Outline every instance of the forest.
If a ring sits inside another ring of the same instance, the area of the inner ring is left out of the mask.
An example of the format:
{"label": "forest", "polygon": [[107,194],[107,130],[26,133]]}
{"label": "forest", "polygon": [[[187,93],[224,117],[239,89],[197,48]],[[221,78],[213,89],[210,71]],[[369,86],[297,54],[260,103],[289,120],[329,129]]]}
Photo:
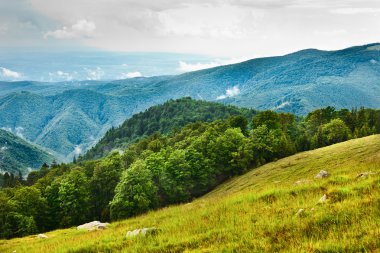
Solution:
{"label": "forest", "polygon": [[[151,210],[179,203],[185,203],[203,195],[230,178],[267,163],[296,153],[317,148],[352,139],[380,133],[380,110],[362,108],[349,110],[327,107],[310,112],[306,117],[298,117],[292,114],[269,111],[262,111],[249,115],[233,115],[227,118],[217,119],[211,122],[199,122],[190,123],[180,129],[173,127],[171,131],[166,133],[154,132],[122,149],[110,153],[106,157],[96,160],[75,160],[69,164],[44,164],[40,170],[31,172],[27,178],[17,175],[6,173],[0,177],[1,188],[0,194],[0,238],[18,237],[59,228],[69,227],[93,220],[112,221],[135,216]],[[167,122],[176,122],[171,118],[161,119]],[[147,124],[142,119],[140,124]]]}

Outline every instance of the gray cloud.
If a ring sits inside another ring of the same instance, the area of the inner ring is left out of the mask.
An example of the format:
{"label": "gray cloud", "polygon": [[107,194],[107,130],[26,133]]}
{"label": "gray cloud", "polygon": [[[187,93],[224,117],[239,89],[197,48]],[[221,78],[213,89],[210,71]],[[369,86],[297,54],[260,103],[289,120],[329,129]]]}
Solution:
{"label": "gray cloud", "polygon": [[[379,41],[380,25],[379,11],[380,1],[376,0],[207,0],[67,0],[0,0],[0,45],[19,43],[41,45],[56,45],[57,41],[63,45],[73,43],[113,50],[138,51],[165,51],[206,54],[222,56],[261,56],[285,53],[304,48],[313,47],[324,49],[334,49],[357,44]],[[19,40],[24,35],[25,40]]]}

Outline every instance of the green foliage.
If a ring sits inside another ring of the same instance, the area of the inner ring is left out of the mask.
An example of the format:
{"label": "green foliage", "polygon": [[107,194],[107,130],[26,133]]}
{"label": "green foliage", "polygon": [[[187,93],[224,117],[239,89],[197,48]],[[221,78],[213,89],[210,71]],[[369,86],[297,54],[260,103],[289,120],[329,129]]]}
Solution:
{"label": "green foliage", "polygon": [[330,145],[336,143],[345,141],[349,139],[350,137],[350,131],[349,129],[344,122],[340,119],[333,119],[322,127],[322,131],[324,135],[324,142],[328,145]]}
{"label": "green foliage", "polygon": [[[11,228],[1,237],[11,237],[18,234],[15,228],[19,227],[23,231],[34,231],[33,223],[38,231],[76,225],[92,220],[116,220],[138,215],[157,208],[179,203],[188,202],[207,193],[225,181],[243,173],[250,169],[293,154],[297,152],[328,145],[366,134],[376,133],[380,120],[378,110],[362,109],[349,111],[344,109],[337,111],[331,107],[315,111],[303,119],[290,114],[266,111],[258,114],[252,119],[238,113],[229,118],[207,122],[197,122],[189,124],[180,129],[174,129],[166,134],[154,133],[132,144],[127,140],[128,148],[115,151],[104,158],[97,160],[78,161],[71,164],[60,164],[44,165],[40,171],[31,173],[25,181],[12,174],[5,174],[1,180],[8,185],[0,194],[0,200],[6,213],[13,213],[13,216],[0,215],[0,222]],[[172,104],[178,103],[179,109],[185,104],[191,107],[195,102],[189,99],[168,102],[167,109],[176,111]],[[334,194],[337,204],[345,200],[345,192],[340,191]],[[134,133],[142,134],[146,122],[142,124],[131,124],[141,129]],[[22,218],[23,222],[19,224],[13,221],[16,216]],[[32,203],[37,203],[42,209],[37,209]],[[216,114],[223,118],[228,114]],[[246,122],[253,122],[253,127],[249,126]],[[149,114],[153,119],[155,114]]]}
{"label": "green foliage", "polygon": [[110,204],[111,216],[112,219],[120,219],[143,213],[157,206],[157,189],[152,180],[152,172],[145,168],[145,163],[138,159],[129,169],[124,172],[120,181],[116,188],[114,198]]}
{"label": "green foliage", "polygon": [[[82,159],[92,159],[102,157],[114,149],[126,148],[130,144],[139,140],[156,132],[163,134],[167,134],[175,130],[178,130],[188,124],[195,122],[211,122],[218,119],[226,119],[232,116],[237,116],[231,118],[231,125],[235,127],[240,127],[243,133],[247,133],[247,118],[251,118],[255,114],[254,110],[245,109],[232,106],[228,106],[216,103],[196,100],[189,98],[181,98],[183,99],[170,100],[162,105],[154,106],[143,112],[136,114],[130,119],[126,120],[120,127],[109,130],[103,138],[90,150],[86,154]],[[160,143],[151,143],[152,148]]]}
{"label": "green foliage", "polygon": [[[88,232],[81,232],[73,228],[57,230],[45,233],[50,238],[43,240],[32,236],[0,241],[0,252],[19,252],[38,253],[47,251],[60,253],[69,252],[206,252],[377,252],[380,246],[379,236],[380,218],[380,165],[379,161],[380,135],[375,135],[338,144],[316,150],[304,152],[270,163],[225,182],[206,195],[183,205],[173,205],[139,216],[112,223],[107,230]],[[155,236],[126,238],[126,231],[146,227],[156,227],[159,231]],[[332,175],[327,179],[315,179],[314,177],[323,167]],[[375,173],[366,178],[357,179],[357,175],[364,171],[371,171]],[[325,193],[329,199],[322,205],[317,202]],[[294,183],[301,180],[305,182],[300,185]]]}
{"label": "green foliage", "polygon": [[276,112],[268,110],[267,111],[263,111],[258,113],[253,119],[253,128],[257,128],[263,125],[266,125],[268,129],[277,129],[280,127],[280,123],[279,116]]}
{"label": "green foliage", "polygon": [[93,213],[93,216],[101,220],[110,220],[110,215],[108,203],[113,199],[115,188],[120,180],[121,174],[124,168],[122,159],[118,153],[115,153],[110,156],[104,159],[99,163],[95,165],[94,171],[90,183],[91,195],[97,197],[92,199],[92,205],[91,209]]}
{"label": "green foliage", "polygon": [[60,225],[65,226],[70,226],[78,224],[85,221],[89,210],[89,188],[88,181],[84,173],[78,169],[73,168],[68,174],[64,176],[60,183],[58,190],[58,197],[62,218]]}

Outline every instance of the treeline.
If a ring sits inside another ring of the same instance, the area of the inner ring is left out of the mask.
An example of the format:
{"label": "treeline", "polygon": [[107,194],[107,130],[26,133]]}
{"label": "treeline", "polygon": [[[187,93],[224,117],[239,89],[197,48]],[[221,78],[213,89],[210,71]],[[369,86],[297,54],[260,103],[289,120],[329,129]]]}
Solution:
{"label": "treeline", "polygon": [[125,149],[128,145],[137,141],[144,137],[149,136],[156,132],[166,134],[179,129],[190,123],[199,122],[211,122],[218,119],[226,119],[232,116],[241,115],[248,118],[252,118],[256,113],[254,109],[241,108],[234,106],[205,101],[191,99],[190,96],[175,100],[170,100],[163,104],[151,107],[145,111],[134,115],[120,126],[116,128],[111,128],[97,144],[82,157],[77,158],[80,162],[82,160],[97,159],[103,157],[116,148]]}
{"label": "treeline", "polygon": [[229,178],[266,163],[298,152],[328,145],[354,138],[380,133],[380,111],[371,109],[335,110],[332,106],[309,113],[305,118],[298,118],[291,114],[263,111],[254,116],[253,119],[239,115],[209,123],[192,123],[167,135],[155,133],[130,146],[122,152],[115,152],[102,159],[54,166],[30,173],[24,186],[20,185],[14,188],[6,188],[0,191],[0,237],[5,238],[20,236],[52,229],[72,226],[92,220],[117,220],[137,215],[153,209],[172,204],[187,202],[208,192],[216,186]]}

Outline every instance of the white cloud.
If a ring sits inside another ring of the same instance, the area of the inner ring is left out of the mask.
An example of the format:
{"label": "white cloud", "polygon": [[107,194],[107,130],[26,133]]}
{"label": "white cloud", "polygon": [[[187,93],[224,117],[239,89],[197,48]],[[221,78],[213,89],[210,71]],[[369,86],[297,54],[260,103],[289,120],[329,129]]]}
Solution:
{"label": "white cloud", "polygon": [[234,97],[240,94],[241,91],[240,90],[238,86],[234,86],[234,87],[227,89],[225,94],[217,97],[217,100],[225,99],[230,97]]}
{"label": "white cloud", "polygon": [[86,20],[87,19],[82,19],[80,20],[79,20],[74,24],[70,27],[65,26],[61,29],[60,29],[53,31],[49,31],[44,34],[45,39],[46,38],[51,37],[58,39],[63,39],[84,38],[90,38],[94,36],[94,33],[96,29],[96,26],[94,22]]}
{"label": "white cloud", "polygon": [[191,64],[193,63],[187,63],[183,61],[180,61],[178,70],[185,72],[188,72],[200,70],[204,69],[211,68],[219,66],[221,66],[222,65],[215,62],[203,63],[197,63]]}
{"label": "white cloud", "polygon": [[102,68],[98,67],[95,69],[91,69],[85,68],[85,70],[87,73],[87,78],[85,79],[90,80],[100,80],[105,74],[105,73]]}
{"label": "white cloud", "polygon": [[291,104],[290,103],[289,101],[286,101],[282,103],[276,107],[275,106],[275,110],[281,109]]}
{"label": "white cloud", "polygon": [[348,15],[363,14],[380,13],[380,8],[338,8],[330,11],[331,13],[344,15]]}
{"label": "white cloud", "polygon": [[24,128],[22,127],[16,127],[15,130],[15,134],[19,137],[24,139],[24,134],[23,136]]}
{"label": "white cloud", "polygon": [[0,67],[0,75],[5,78],[10,79],[8,78],[13,79],[19,79],[22,75],[21,73],[14,71],[11,70],[3,67]]}
{"label": "white cloud", "polygon": [[74,79],[72,74],[65,72],[64,72],[60,70],[58,71],[49,73],[50,81],[72,81]]}
{"label": "white cloud", "polygon": [[80,146],[78,144],[76,147],[75,145],[74,154],[76,155],[80,155],[82,152],[82,150]]}
{"label": "white cloud", "polygon": [[[159,20],[161,24],[159,33],[164,36],[170,36],[193,37],[234,39],[239,39],[247,37],[254,27],[253,20],[251,13],[243,8],[240,8],[232,5],[206,4],[194,4],[188,3],[185,8],[175,9],[169,9],[164,12],[159,12]],[[251,26],[245,26],[244,24],[247,18],[249,17]],[[196,12],[196,18],[193,16]]]}
{"label": "white cloud", "polygon": [[121,74],[120,79],[132,78],[141,77],[143,76],[140,72],[136,71],[137,72],[122,73],[122,76]]}
{"label": "white cloud", "polygon": [[201,62],[195,63],[189,63],[182,61],[179,62],[179,65],[178,70],[182,72],[189,72],[194,71],[211,68],[220,66],[225,65],[233,64],[242,62],[251,59],[246,57],[245,57],[243,58],[235,58],[220,60],[222,59],[217,59],[210,62],[204,63],[199,63]]}
{"label": "white cloud", "polygon": [[8,127],[1,127],[1,129],[9,132],[12,132],[12,129]]}

